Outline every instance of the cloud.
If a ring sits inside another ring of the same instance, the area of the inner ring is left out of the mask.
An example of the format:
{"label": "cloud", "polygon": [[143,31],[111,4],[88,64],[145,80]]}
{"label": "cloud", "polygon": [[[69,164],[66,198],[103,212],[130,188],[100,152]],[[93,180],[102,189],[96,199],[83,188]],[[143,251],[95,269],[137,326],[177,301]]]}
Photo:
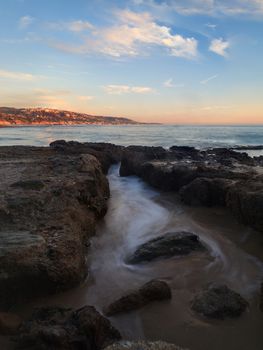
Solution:
{"label": "cloud", "polygon": [[208,23],[206,23],[205,26],[213,30],[215,30],[217,26],[216,24]]}
{"label": "cloud", "polygon": [[27,73],[16,72],[4,70],[0,70],[0,78],[9,79],[17,80],[28,81],[32,81],[36,79],[38,77],[31,74]]}
{"label": "cloud", "polygon": [[29,16],[24,16],[20,18],[19,21],[19,26],[21,29],[25,29],[31,25],[34,21],[35,19],[33,17]]}
{"label": "cloud", "polygon": [[90,101],[94,99],[94,96],[77,96],[78,100],[85,102]]}
{"label": "cloud", "polygon": [[184,84],[175,84],[173,83],[173,79],[171,78],[169,79],[165,81],[164,80],[163,86],[167,88],[171,88],[184,87]]}
{"label": "cloud", "polygon": [[[64,43],[52,43],[51,45],[61,50],[72,53],[87,54],[97,53],[113,57],[132,56],[144,55],[148,53],[151,48],[156,47],[164,49],[171,55],[177,57],[181,57],[191,59],[197,56],[197,49],[198,43],[196,39],[192,37],[184,37],[178,34],[173,34],[171,28],[157,23],[148,12],[139,13],[128,10],[119,10],[114,13],[118,24],[107,27],[97,28],[93,28],[92,32],[85,39],[83,44],[78,46]],[[78,24],[74,26],[78,29]]]}
{"label": "cloud", "polygon": [[204,84],[204,85],[211,81],[212,80],[216,79],[218,77],[217,73],[216,75],[211,76],[201,81],[200,80],[200,84]]}
{"label": "cloud", "polygon": [[221,56],[226,57],[227,57],[227,53],[226,50],[230,47],[230,43],[228,41],[224,40],[221,38],[217,39],[213,39],[209,47],[209,51],[211,51]]}
{"label": "cloud", "polygon": [[161,0],[134,0],[135,5],[153,8],[157,13],[169,13],[172,11],[178,13],[182,15],[209,15],[214,17],[221,16],[242,16],[262,17],[263,13],[263,0],[183,0]]}
{"label": "cloud", "polygon": [[105,91],[109,94],[113,94],[118,95],[134,93],[137,94],[143,94],[154,93],[154,91],[151,87],[139,86],[118,85],[117,85],[108,85],[104,87]]}
{"label": "cloud", "polygon": [[48,29],[53,30],[57,30],[62,31],[64,30],[73,32],[78,33],[93,29],[94,27],[90,22],[86,21],[78,20],[74,20],[76,21],[70,21],[66,22],[66,21],[55,22],[51,22],[45,23],[45,25]]}

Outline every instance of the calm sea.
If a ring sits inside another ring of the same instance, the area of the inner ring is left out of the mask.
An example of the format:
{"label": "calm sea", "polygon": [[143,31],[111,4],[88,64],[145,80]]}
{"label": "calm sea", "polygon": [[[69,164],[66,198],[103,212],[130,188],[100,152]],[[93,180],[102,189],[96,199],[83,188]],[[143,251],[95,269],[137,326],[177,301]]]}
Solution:
{"label": "calm sea", "polygon": [[121,126],[103,126],[89,125],[87,126],[52,126],[30,127],[20,127],[0,128],[0,145],[23,145],[46,146],[51,142],[58,139],[75,140],[82,142],[109,142],[122,145],[149,145],[169,147],[173,145],[188,145],[200,148],[232,146],[237,145],[263,145],[263,125],[257,126],[206,126],[150,125],[139,125],[133,126],[129,125]]}

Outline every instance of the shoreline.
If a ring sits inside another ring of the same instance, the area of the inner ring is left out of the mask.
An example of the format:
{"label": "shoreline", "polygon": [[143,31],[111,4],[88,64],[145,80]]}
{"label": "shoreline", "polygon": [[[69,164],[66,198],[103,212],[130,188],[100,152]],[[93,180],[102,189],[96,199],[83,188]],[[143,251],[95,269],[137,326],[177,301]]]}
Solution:
{"label": "shoreline", "polygon": [[[72,288],[83,280],[87,267],[84,261],[89,253],[89,241],[96,233],[96,223],[107,213],[107,200],[110,196],[108,181],[105,176],[111,165],[121,162],[120,171],[121,177],[136,175],[161,192],[175,193],[185,205],[207,207],[221,206],[242,223],[262,232],[263,180],[260,170],[263,166],[262,157],[253,157],[225,148],[215,148],[204,151],[185,146],[174,146],[167,150],[161,147],[133,146],[127,147],[104,143],[90,143],[68,142],[59,140],[54,142],[48,147],[12,146],[0,146],[1,171],[3,179],[0,190],[2,197],[0,209],[0,218],[2,225],[1,240],[4,245],[0,257],[2,269],[10,277],[1,281],[1,299],[2,307],[34,297]],[[27,278],[26,284],[31,287],[35,284],[33,297],[28,290],[20,281],[23,275]],[[244,205],[244,210],[237,205],[241,201]],[[72,259],[78,255],[80,260]],[[16,288],[9,289],[13,284]]]}

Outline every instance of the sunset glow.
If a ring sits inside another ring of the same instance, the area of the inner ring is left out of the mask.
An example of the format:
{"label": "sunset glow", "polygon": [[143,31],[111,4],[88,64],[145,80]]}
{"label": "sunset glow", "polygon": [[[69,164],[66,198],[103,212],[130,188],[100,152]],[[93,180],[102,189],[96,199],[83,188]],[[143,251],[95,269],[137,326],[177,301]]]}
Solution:
{"label": "sunset glow", "polygon": [[181,124],[258,124],[263,123],[263,2],[259,0],[185,0],[141,0],[119,1],[93,0],[61,1],[10,0],[1,3],[0,18],[0,105],[14,107],[44,107],[61,109],[98,115],[108,115],[132,118],[139,121]]}

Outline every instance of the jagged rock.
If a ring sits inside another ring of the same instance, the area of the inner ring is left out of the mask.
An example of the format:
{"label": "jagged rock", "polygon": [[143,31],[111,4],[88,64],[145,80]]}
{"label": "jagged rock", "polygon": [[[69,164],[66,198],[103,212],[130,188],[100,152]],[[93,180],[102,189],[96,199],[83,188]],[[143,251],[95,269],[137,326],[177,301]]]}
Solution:
{"label": "jagged rock", "polygon": [[12,335],[16,333],[22,322],[21,318],[18,315],[10,313],[4,312],[0,312],[0,335]]}
{"label": "jagged rock", "polygon": [[115,343],[107,347],[105,350],[156,350],[187,350],[180,347],[174,344],[169,343],[162,341],[120,341],[122,342]]}
{"label": "jagged rock", "polygon": [[69,309],[53,307],[36,309],[30,320],[24,322],[20,328],[19,334],[15,339],[17,344],[15,349],[38,350],[75,350],[84,349],[97,350],[109,345],[121,338],[120,333],[111,325],[110,321],[105,318],[92,306],[86,306],[75,311]]}
{"label": "jagged rock", "polygon": [[223,179],[215,179],[201,178],[197,178],[189,184],[181,188],[180,193],[181,200],[188,205],[199,205],[211,207],[216,205],[221,206],[225,206],[225,203],[227,192],[232,183],[231,181]]}
{"label": "jagged rock", "polygon": [[248,302],[239,294],[233,291],[223,284],[219,286],[213,286],[203,290],[194,298],[191,306],[194,311],[207,317],[219,319],[232,318],[238,317],[245,311],[248,306]]}
{"label": "jagged rock", "polygon": [[134,253],[129,256],[125,261],[129,264],[135,264],[143,262],[148,262],[161,257],[167,257],[187,255],[194,251],[201,251],[205,250],[204,246],[201,243],[198,236],[192,233],[184,231],[179,232],[170,232],[166,233],[143,244],[138,247]]}
{"label": "jagged rock", "polygon": [[116,314],[126,312],[140,308],[146,305],[151,302],[160,300],[171,299],[171,290],[169,286],[166,282],[158,280],[152,280],[144,285],[136,291],[134,291],[122,297],[111,304],[105,309],[105,314],[108,316],[112,316]]}

